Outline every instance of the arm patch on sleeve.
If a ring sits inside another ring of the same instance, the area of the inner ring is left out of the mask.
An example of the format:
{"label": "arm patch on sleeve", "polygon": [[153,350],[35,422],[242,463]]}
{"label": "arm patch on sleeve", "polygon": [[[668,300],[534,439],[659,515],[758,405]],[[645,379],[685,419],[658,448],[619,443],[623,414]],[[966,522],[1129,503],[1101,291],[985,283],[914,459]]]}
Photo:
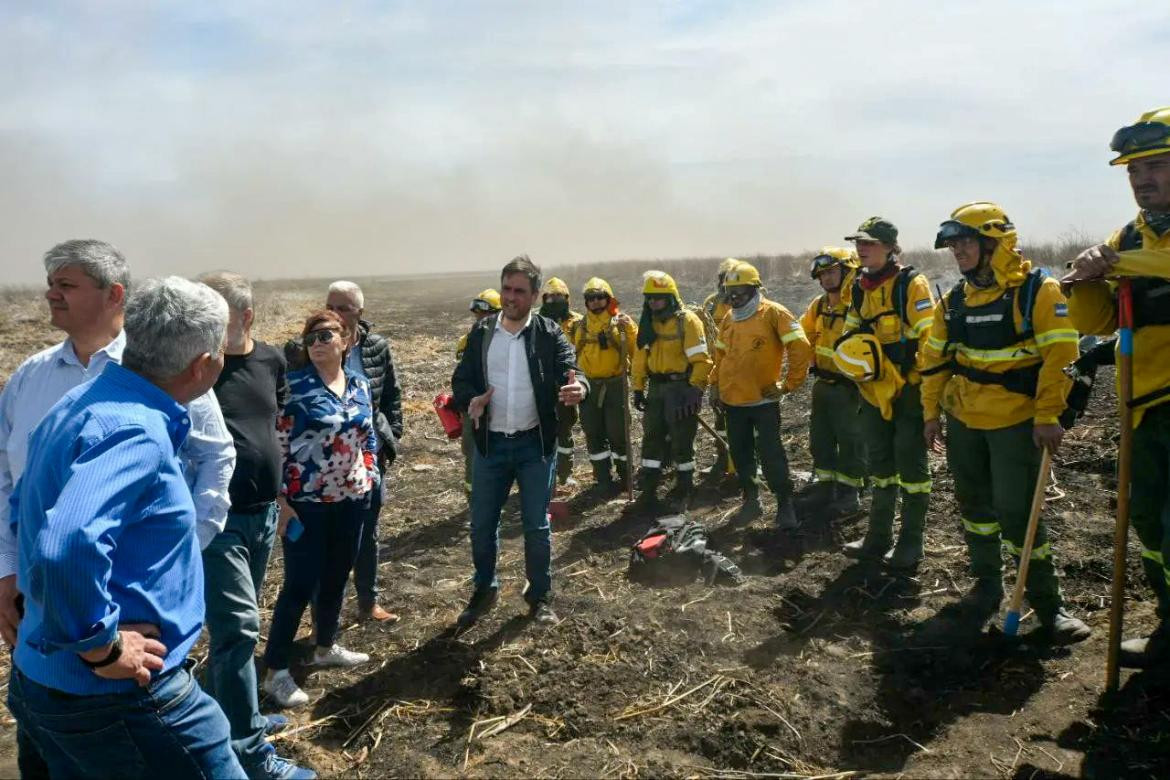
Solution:
{"label": "arm patch on sleeve", "polygon": [[925,298],[918,301],[915,305],[915,309],[920,312],[928,309],[932,307],[932,302],[929,298]]}
{"label": "arm patch on sleeve", "polygon": [[1055,303],[1054,306],[1054,312],[1055,316],[1060,317],[1068,317],[1068,307],[1067,303]]}

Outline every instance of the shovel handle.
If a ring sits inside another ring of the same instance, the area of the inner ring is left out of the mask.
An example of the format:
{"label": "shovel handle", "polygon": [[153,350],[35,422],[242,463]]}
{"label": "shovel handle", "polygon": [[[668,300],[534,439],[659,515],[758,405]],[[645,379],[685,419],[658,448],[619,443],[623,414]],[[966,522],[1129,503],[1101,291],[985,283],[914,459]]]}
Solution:
{"label": "shovel handle", "polygon": [[1003,632],[1006,636],[1013,637],[1018,634],[1020,619],[1020,613],[1018,609],[1012,609],[1007,612],[1004,623]]}
{"label": "shovel handle", "polygon": [[1038,475],[1034,490],[1028,524],[1024,541],[1020,556],[1020,561],[1015,586],[1004,626],[1004,633],[1012,637],[1017,633],[1029,566],[1040,517],[1043,508],[1045,490],[1048,483],[1051,467],[1051,452],[1046,446],[1043,451]]}
{"label": "shovel handle", "polygon": [[1110,616],[1106,664],[1106,691],[1112,693],[1118,689],[1120,672],[1120,648],[1123,618],[1123,611],[1132,465],[1133,413],[1131,406],[1133,399],[1133,323],[1132,290],[1130,280],[1122,278],[1118,288],[1118,318],[1119,332],[1117,366],[1119,391],[1118,396],[1120,411],[1120,439],[1118,451],[1118,482],[1113,557],[1113,580],[1111,584]]}

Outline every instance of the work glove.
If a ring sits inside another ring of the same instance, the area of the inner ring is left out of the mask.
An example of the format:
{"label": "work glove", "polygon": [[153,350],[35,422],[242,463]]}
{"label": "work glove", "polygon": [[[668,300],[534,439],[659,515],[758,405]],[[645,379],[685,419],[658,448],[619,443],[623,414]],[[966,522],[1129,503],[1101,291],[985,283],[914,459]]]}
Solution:
{"label": "work glove", "polygon": [[682,420],[697,415],[701,409],[704,395],[704,391],[700,388],[693,385],[689,385],[682,391],[675,414],[677,420]]}
{"label": "work glove", "polygon": [[635,390],[633,393],[633,406],[640,412],[644,412],[646,408],[645,392],[640,390]]}

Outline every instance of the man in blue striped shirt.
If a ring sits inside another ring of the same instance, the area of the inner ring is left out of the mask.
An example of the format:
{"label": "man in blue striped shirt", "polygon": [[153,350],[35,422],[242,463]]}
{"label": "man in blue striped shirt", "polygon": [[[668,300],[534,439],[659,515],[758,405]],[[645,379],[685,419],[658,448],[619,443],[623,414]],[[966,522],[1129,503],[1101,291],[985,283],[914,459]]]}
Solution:
{"label": "man in blue striped shirt", "polygon": [[13,495],[11,522],[18,541],[18,585],[26,600],[14,656],[8,703],[25,738],[31,742],[53,776],[154,776],[165,772],[182,776],[242,777],[244,773],[230,746],[228,720],[192,678],[185,656],[200,635],[204,610],[201,561],[193,503],[177,454],[191,427],[184,405],[210,389],[222,369],[227,307],[222,297],[203,285],[173,277],[146,282],[126,305],[123,364],[109,363],[98,378],[67,393],[31,434],[25,473]]}

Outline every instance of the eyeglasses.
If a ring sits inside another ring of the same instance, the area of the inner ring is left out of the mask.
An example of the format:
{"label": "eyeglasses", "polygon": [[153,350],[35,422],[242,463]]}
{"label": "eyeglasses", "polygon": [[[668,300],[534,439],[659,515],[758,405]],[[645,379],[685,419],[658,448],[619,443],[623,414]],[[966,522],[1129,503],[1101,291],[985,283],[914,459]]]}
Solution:
{"label": "eyeglasses", "polygon": [[1170,137],[1170,125],[1160,122],[1147,121],[1121,128],[1114,135],[1110,145],[1112,151],[1123,154],[1159,147],[1165,143]]}
{"label": "eyeglasses", "polygon": [[325,308],[329,311],[342,314],[352,314],[360,311],[359,307],[348,304],[336,305],[330,304],[326,304]]}
{"label": "eyeglasses", "polygon": [[316,343],[327,344],[332,342],[335,336],[340,336],[335,330],[329,329],[319,329],[306,334],[304,338],[304,343],[306,347],[310,347]]}
{"label": "eyeglasses", "polygon": [[586,302],[601,301],[605,301],[609,299],[609,295],[602,293],[588,293],[584,295],[584,299]]}

